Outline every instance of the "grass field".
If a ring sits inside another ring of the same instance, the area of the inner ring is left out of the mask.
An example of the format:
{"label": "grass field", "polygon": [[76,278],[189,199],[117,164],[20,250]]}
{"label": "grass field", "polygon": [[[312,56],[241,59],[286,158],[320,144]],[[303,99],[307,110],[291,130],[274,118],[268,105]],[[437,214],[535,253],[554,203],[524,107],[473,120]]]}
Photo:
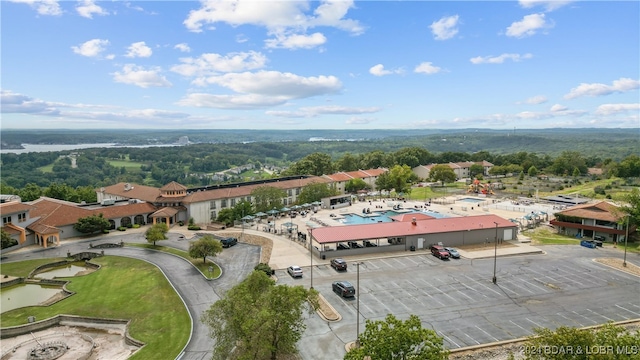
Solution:
{"label": "grass field", "polygon": [[112,166],[119,168],[125,167],[128,172],[131,171],[140,171],[140,167],[145,164],[138,162],[126,160],[108,160],[108,163]]}
{"label": "grass field", "polygon": [[[161,251],[173,254],[181,257],[189,261],[195,266],[207,277],[211,279],[214,279],[220,276],[221,272],[220,267],[216,264],[209,261],[205,263],[203,261],[201,258],[196,259],[189,256],[187,252],[174,248],[157,245],[150,244],[130,243],[126,243],[127,246],[139,247],[149,249]],[[213,271],[210,274],[209,267],[211,267]]]}
{"label": "grass field", "polygon": [[[136,360],[172,359],[177,357],[189,339],[191,320],[183,303],[173,288],[158,268],[144,261],[114,256],[106,256],[92,260],[103,268],[86,276],[67,278],[71,281],[67,288],[76,294],[47,307],[36,306],[17,309],[1,314],[0,318],[3,327],[13,326],[26,323],[28,316],[34,316],[38,319],[44,319],[60,314],[126,319],[131,319],[130,332],[131,336],[147,344],[129,359]],[[2,264],[2,273],[17,276],[29,271],[41,264],[42,260],[30,260],[21,262]],[[48,259],[50,263],[56,260]]]}

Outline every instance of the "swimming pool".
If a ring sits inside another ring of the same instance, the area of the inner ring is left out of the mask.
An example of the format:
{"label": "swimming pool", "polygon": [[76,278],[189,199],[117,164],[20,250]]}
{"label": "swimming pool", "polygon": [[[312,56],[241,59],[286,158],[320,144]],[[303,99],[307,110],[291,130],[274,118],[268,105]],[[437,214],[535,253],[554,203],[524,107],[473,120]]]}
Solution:
{"label": "swimming pool", "polygon": [[[346,225],[353,225],[370,224],[382,222],[385,223],[394,221],[390,218],[401,213],[394,211],[388,210],[381,212],[373,212],[370,214],[365,214],[364,216],[359,214],[345,214],[340,218],[335,220]],[[436,218],[441,218],[448,217],[447,215],[432,211],[426,210],[421,212],[417,211],[413,211],[402,214],[407,214],[420,213],[435,217]]]}
{"label": "swimming pool", "polygon": [[456,200],[459,201],[466,202],[477,203],[482,202],[487,200],[483,199],[482,199],[467,197]]}

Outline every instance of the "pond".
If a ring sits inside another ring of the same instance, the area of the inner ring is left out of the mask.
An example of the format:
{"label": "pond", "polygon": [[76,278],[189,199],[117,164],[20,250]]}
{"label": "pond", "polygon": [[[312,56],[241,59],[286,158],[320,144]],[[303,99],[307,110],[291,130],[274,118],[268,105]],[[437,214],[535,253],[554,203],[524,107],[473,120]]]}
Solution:
{"label": "pond", "polygon": [[77,264],[71,264],[65,265],[61,267],[51,268],[39,273],[33,276],[36,278],[45,279],[52,279],[55,277],[70,277],[75,276],[79,273],[89,270],[91,270],[91,268],[84,266],[80,266],[81,262]]}
{"label": "pond", "polygon": [[49,299],[63,290],[59,287],[45,286],[38,284],[21,284],[23,285],[12,286],[6,289],[0,290],[0,302],[2,305],[0,312],[6,312],[17,308],[29,306],[37,305]]}

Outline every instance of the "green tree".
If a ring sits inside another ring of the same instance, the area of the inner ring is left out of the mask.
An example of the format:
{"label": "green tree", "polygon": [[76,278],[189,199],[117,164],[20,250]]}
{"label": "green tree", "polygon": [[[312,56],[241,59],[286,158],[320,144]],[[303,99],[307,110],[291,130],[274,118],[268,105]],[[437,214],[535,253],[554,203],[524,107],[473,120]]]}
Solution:
{"label": "green tree", "polygon": [[[527,360],[541,359],[551,359],[555,360],[572,359],[640,359],[640,354],[616,353],[616,349],[630,349],[640,344],[640,332],[632,332],[622,327],[609,323],[597,329],[581,329],[561,326],[555,330],[540,328],[534,329],[534,333],[526,342],[524,354]],[[605,351],[591,357],[586,352],[593,348],[602,349],[613,348],[613,352]],[[555,351],[530,351],[526,349],[569,349],[569,344],[572,350],[563,352]]]}
{"label": "green tree", "polygon": [[0,194],[4,194],[8,195],[10,194],[17,195],[19,194],[19,190],[13,187],[8,185],[3,182],[0,182]]}
{"label": "green tree", "polygon": [[76,231],[87,234],[91,234],[96,232],[100,232],[110,229],[111,225],[108,219],[104,218],[102,213],[96,215],[92,215],[83,218],[79,218],[73,227]]}
{"label": "green tree", "polygon": [[436,158],[425,149],[420,147],[407,147],[409,148],[404,148],[397,151],[392,156],[396,165],[408,165],[411,169],[421,165],[432,163]]}
{"label": "green tree", "polygon": [[334,171],[334,166],[330,155],[316,152],[306,156],[294,164],[282,174],[291,175],[312,175],[319,176],[327,174],[332,174]]}
{"label": "green tree", "polygon": [[479,175],[484,175],[484,167],[480,164],[475,164],[471,165],[469,169],[470,173],[469,177],[472,178],[474,178]]}
{"label": "green tree", "polygon": [[282,208],[283,204],[282,199],[286,196],[286,192],[281,189],[266,185],[265,185],[254,188],[251,193],[251,196],[254,200],[254,205],[255,211],[260,212],[265,212],[274,208],[278,209]]}
{"label": "green tree", "polygon": [[240,220],[244,217],[248,215],[250,215],[254,213],[252,204],[250,202],[246,201],[240,201],[233,207],[234,221],[236,220]]}
{"label": "green tree", "polygon": [[188,251],[189,255],[193,258],[203,258],[203,263],[206,263],[206,257],[209,256],[214,257],[223,250],[221,242],[210,235],[205,235],[198,240],[190,242]]}
{"label": "green tree", "polygon": [[145,233],[145,237],[147,241],[155,246],[157,241],[166,240],[167,238],[166,234],[169,230],[167,225],[164,223],[156,223],[149,228]]}
{"label": "green tree", "polygon": [[218,214],[217,221],[223,223],[227,226],[231,226],[233,224],[235,217],[233,209],[230,208],[226,208],[221,210]]}
{"label": "green tree", "polygon": [[12,238],[4,229],[0,229],[1,237],[1,248],[4,249],[18,244],[18,241]]}
{"label": "green tree", "polygon": [[73,188],[66,184],[52,183],[49,187],[44,190],[44,194],[45,196],[57,199],[74,202],[78,202],[79,198],[76,192]]}
{"label": "green tree", "polygon": [[336,162],[335,166],[335,170],[340,171],[344,171],[346,172],[359,170],[359,163],[358,158],[350,153],[346,153]]}
{"label": "green tree", "polygon": [[90,186],[80,186],[75,189],[79,202],[84,201],[87,203],[93,203],[97,202],[97,196],[96,192],[94,188]]}
{"label": "green tree", "polygon": [[360,190],[367,189],[368,185],[363,179],[359,178],[355,178],[348,181],[345,185],[345,191],[349,193],[355,193],[359,191]]}
{"label": "green tree", "polygon": [[443,164],[439,164],[432,167],[429,172],[429,181],[435,181],[440,182],[444,186],[445,183],[450,183],[456,181],[456,175],[454,171],[447,165]]}
{"label": "green tree", "polygon": [[538,175],[538,169],[534,166],[532,165],[528,170],[527,172],[529,177],[534,177]]}
{"label": "green tree", "polygon": [[338,191],[331,187],[326,183],[315,182],[307,185],[303,187],[300,193],[297,198],[299,203],[311,203],[317,201],[319,201],[323,198],[330,197],[338,194]]}
{"label": "green tree", "polygon": [[361,161],[361,169],[372,169],[383,168],[392,165],[391,157],[382,151],[376,150],[363,155]]}
{"label": "green tree", "polygon": [[633,225],[640,226],[640,191],[637,187],[633,187],[629,193],[624,196],[624,201],[627,203],[620,207],[620,216],[624,222],[628,216],[630,226]]}
{"label": "green tree", "polygon": [[448,358],[448,352],[443,345],[443,340],[434,330],[423,328],[419,317],[412,315],[405,322],[390,314],[384,320],[367,320],[365,330],[359,337],[360,346],[349,351],[343,359],[348,360],[381,359],[389,360],[420,359],[440,359],[444,360]]}
{"label": "green tree", "polygon": [[34,183],[27,183],[24,188],[19,191],[18,195],[20,196],[22,201],[26,202],[36,200],[40,198],[43,194],[41,187]]}
{"label": "green tree", "polygon": [[228,291],[220,300],[216,302],[203,314],[202,321],[209,327],[211,335],[215,342],[213,359],[274,359],[297,353],[296,345],[306,328],[302,312],[309,302],[309,311],[317,307],[317,291],[308,290],[300,286],[275,285],[275,281],[261,271],[254,271],[245,280]]}
{"label": "green tree", "polygon": [[407,165],[394,165],[388,172],[388,180],[390,184],[395,190],[397,194],[404,193],[409,193],[411,190],[411,180],[416,178],[416,177],[411,168]]}

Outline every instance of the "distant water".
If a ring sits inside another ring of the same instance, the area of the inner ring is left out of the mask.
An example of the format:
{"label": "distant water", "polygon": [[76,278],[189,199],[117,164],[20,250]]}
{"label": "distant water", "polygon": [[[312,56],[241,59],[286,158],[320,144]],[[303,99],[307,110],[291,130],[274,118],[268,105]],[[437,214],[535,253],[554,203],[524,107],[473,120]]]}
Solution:
{"label": "distant water", "polygon": [[0,154],[11,153],[19,154],[33,152],[51,152],[71,150],[94,148],[116,148],[125,147],[138,148],[157,147],[178,146],[182,146],[179,144],[149,145],[121,145],[114,143],[95,143],[93,144],[54,144],[50,145],[38,144],[22,144],[24,149],[4,149],[0,150]]}

